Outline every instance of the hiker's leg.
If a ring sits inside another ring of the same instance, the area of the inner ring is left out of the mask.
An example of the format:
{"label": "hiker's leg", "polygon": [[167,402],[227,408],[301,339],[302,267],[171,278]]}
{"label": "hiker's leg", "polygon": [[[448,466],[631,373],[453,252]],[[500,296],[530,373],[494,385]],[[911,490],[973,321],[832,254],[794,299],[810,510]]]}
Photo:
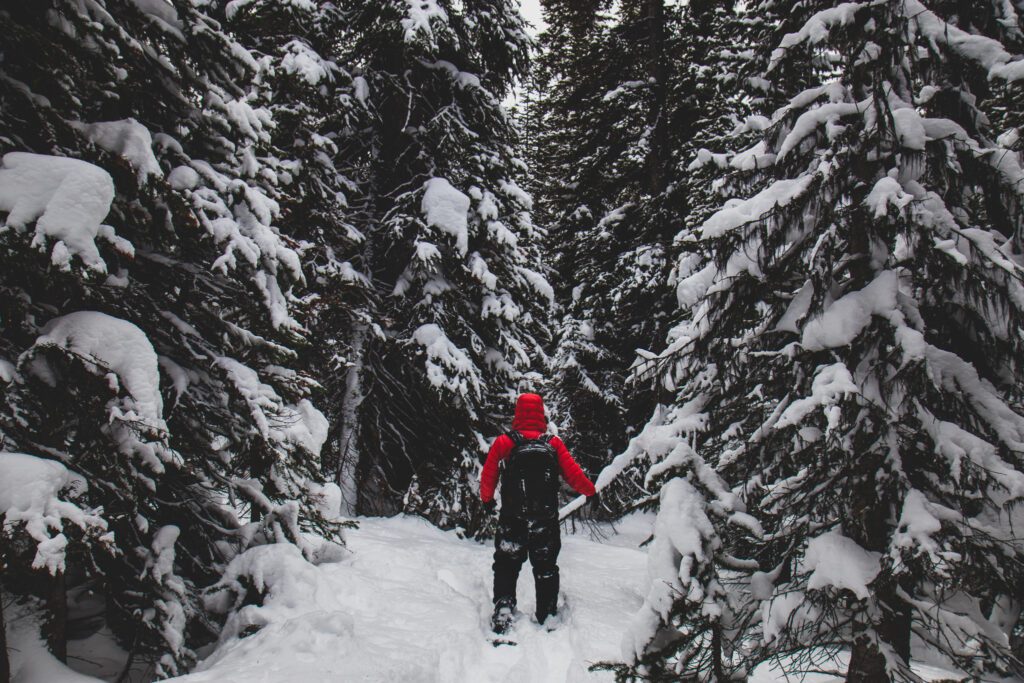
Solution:
{"label": "hiker's leg", "polygon": [[546,617],[556,614],[559,585],[559,570],[557,564],[557,559],[560,549],[560,530],[557,518],[531,521],[529,532],[529,554],[535,581],[537,603],[536,614],[538,622],[543,623]]}
{"label": "hiker's leg", "polygon": [[514,607],[516,603],[516,584],[521,567],[527,556],[527,531],[525,521],[514,517],[500,518],[495,538],[495,547],[493,567],[494,574],[493,599],[495,604],[501,603]]}

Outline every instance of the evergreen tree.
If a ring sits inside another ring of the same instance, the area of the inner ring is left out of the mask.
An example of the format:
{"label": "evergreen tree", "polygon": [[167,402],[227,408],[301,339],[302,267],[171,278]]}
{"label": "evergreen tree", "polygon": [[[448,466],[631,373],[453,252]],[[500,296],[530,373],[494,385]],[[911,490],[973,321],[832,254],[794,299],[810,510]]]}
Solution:
{"label": "evergreen tree", "polygon": [[[720,158],[718,186],[734,198],[698,226],[694,253],[679,263],[678,287],[685,320],[670,334],[662,381],[678,388],[676,406],[659,411],[632,448],[657,460],[649,476],[662,482],[651,562],[653,588],[637,621],[625,679],[668,675],[697,680],[740,680],[759,662],[781,657],[788,672],[825,668],[840,648],[850,650],[849,681],[916,680],[909,668],[911,637],[971,675],[1013,675],[1022,666],[1010,653],[1010,633],[1018,616],[1024,542],[1011,517],[1024,492],[1024,386],[1021,381],[1024,262],[1013,242],[1022,220],[1020,200],[1024,178],[1018,157],[997,146],[973,86],[986,81],[1018,95],[1023,63],[997,32],[985,35],[1006,3],[972,3],[971,30],[941,2],[890,0],[881,3],[751,2],[747,26],[763,33],[787,27],[778,43],[759,42],[761,103],[784,102],[767,117],[760,142]],[[711,644],[713,656],[701,655],[700,644]],[[750,127],[736,130],[741,145]]]}
{"label": "evergreen tree", "polygon": [[[545,4],[549,27],[543,36],[537,78],[540,139],[533,165],[547,176],[539,178],[541,215],[551,226],[548,243],[556,254],[557,292],[565,311],[555,354],[555,403],[564,419],[563,427],[587,469],[598,470],[625,447],[628,436],[650,412],[653,396],[626,381],[637,350],[655,348],[665,337],[673,305],[671,288],[666,286],[675,248],[671,240],[688,214],[686,158],[713,106],[701,93],[713,34],[705,32],[725,2],[700,2],[681,7],[653,1],[623,3],[613,10],[597,2],[552,2]],[[617,511],[635,492],[626,487],[606,497]],[[635,477],[619,477],[620,484],[635,481]]]}
{"label": "evergreen tree", "polygon": [[[257,88],[259,57],[226,32],[218,8],[186,3],[54,2],[3,7],[5,42],[0,70],[0,207],[4,220],[0,233],[0,442],[6,452],[65,469],[79,486],[78,505],[95,512],[110,535],[83,538],[72,563],[48,566],[60,580],[91,581],[108,600],[107,623],[133,656],[153,657],[160,676],[176,675],[194,661],[194,648],[217,637],[219,615],[206,611],[199,591],[217,581],[227,562],[250,546],[271,542],[294,543],[312,560],[318,550],[302,533],[308,529],[337,539],[336,494],[317,483],[326,421],[309,400],[316,383],[293,369],[303,334],[299,245],[279,230],[279,191],[296,163],[275,157],[272,116]],[[4,585],[32,586],[32,563],[14,562]],[[58,617],[63,596],[49,597],[51,616]],[[27,551],[28,536],[14,542]]]}
{"label": "evergreen tree", "polygon": [[[539,232],[530,219],[531,198],[516,184],[526,170],[517,155],[515,134],[501,101],[526,68],[529,40],[516,5],[505,0],[478,0],[461,4],[432,1],[413,5],[391,2],[353,2],[345,6],[350,18],[345,45],[354,74],[365,81],[371,121],[363,136],[368,155],[364,177],[368,195],[367,214],[359,227],[366,236],[361,262],[373,287],[377,323],[357,329],[342,412],[340,484],[347,491],[358,491],[357,511],[395,509],[404,499],[421,501],[415,510],[441,523],[475,529],[482,521],[475,493],[479,457],[506,418],[516,391],[540,357],[551,294],[539,256]],[[404,495],[414,481],[417,495]]]}
{"label": "evergreen tree", "polygon": [[331,424],[323,465],[326,477],[349,482],[343,495],[348,513],[354,512],[353,473],[339,477],[339,470],[353,459],[342,455],[357,445],[350,428],[359,400],[358,365],[366,335],[375,327],[376,294],[367,275],[365,258],[372,252],[362,229],[372,221],[365,179],[372,153],[364,136],[373,124],[366,104],[368,95],[366,80],[349,72],[358,57],[346,49],[348,18],[346,11],[331,3],[281,3],[274,0],[255,0],[231,6],[230,27],[267,56],[260,60],[259,87],[275,119],[272,140],[288,162],[278,172],[286,177],[275,197],[280,204],[282,230],[301,241],[303,260],[310,279],[307,303],[309,337],[318,341],[301,349],[301,363],[323,388],[319,403]]}

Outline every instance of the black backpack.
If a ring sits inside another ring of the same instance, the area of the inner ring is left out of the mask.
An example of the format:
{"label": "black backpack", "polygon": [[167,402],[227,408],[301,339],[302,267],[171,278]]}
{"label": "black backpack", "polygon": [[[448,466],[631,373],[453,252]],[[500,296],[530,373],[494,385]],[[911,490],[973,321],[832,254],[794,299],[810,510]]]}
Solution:
{"label": "black backpack", "polygon": [[556,451],[550,443],[552,435],[543,434],[535,439],[528,439],[514,429],[506,434],[512,439],[514,446],[502,469],[502,508],[509,514],[531,518],[543,518],[557,515],[558,507],[559,470]]}

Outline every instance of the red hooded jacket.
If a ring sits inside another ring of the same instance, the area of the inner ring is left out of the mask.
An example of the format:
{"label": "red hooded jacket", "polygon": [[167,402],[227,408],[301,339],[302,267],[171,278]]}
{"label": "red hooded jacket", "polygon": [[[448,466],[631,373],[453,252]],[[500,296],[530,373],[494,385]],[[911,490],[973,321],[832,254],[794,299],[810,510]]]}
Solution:
{"label": "red hooded jacket", "polygon": [[[548,430],[542,397],[536,394],[525,393],[518,396],[512,428],[528,439],[535,439]],[[480,487],[480,496],[482,501],[487,502],[493,500],[499,477],[499,463],[509,456],[514,446],[512,439],[506,433],[496,438],[490,449],[481,474]],[[590,496],[595,493],[594,485],[573,458],[562,441],[556,436],[550,440],[551,446],[555,449],[563,478],[580,494]]]}

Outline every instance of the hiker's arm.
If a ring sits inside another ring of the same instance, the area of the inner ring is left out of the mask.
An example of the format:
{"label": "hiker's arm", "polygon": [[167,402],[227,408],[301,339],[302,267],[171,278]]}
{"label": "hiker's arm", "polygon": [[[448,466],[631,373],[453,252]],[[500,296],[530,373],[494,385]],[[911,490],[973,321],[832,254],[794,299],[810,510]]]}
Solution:
{"label": "hiker's arm", "polygon": [[577,493],[587,496],[592,496],[595,492],[594,485],[571,455],[564,443],[557,437],[553,437],[550,443],[555,449],[558,456],[558,461],[563,477]]}
{"label": "hiker's arm", "polygon": [[502,434],[493,442],[486,459],[480,478],[480,498],[484,503],[493,500],[499,477],[499,464],[510,452],[512,445],[511,439],[506,435]]}

